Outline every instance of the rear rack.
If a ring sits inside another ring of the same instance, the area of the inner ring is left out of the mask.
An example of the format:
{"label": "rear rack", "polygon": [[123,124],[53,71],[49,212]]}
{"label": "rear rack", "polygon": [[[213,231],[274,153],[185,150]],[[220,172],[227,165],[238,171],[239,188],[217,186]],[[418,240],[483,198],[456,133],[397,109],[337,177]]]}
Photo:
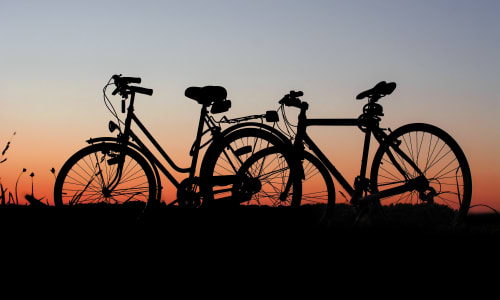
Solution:
{"label": "rear rack", "polygon": [[225,123],[229,124],[238,123],[250,120],[260,119],[262,122],[264,119],[268,122],[277,122],[279,121],[279,117],[277,112],[275,111],[268,111],[264,114],[258,115],[252,115],[241,117],[230,119],[229,119],[225,116],[224,116],[217,122],[216,120],[215,122],[220,124],[221,123]]}

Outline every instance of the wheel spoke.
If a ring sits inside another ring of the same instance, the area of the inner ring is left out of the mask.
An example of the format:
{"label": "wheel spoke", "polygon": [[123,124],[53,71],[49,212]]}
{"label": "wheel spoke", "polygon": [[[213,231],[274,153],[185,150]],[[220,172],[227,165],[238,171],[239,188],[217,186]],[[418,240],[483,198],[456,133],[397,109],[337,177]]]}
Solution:
{"label": "wheel spoke", "polygon": [[[122,147],[112,144],[96,144],[83,149],[70,158],[61,170],[56,180],[55,197],[62,200],[62,204],[74,205],[100,203],[121,204],[133,201],[142,201],[146,202],[150,200],[150,191],[156,190],[154,175],[144,159],[137,154],[133,153],[129,154],[120,152]],[[118,172],[121,165],[121,171],[120,180],[116,182]],[[110,159],[114,159],[115,163],[110,163]],[[119,158],[124,160],[121,162],[116,162]],[[120,158],[120,154],[125,156]],[[108,186],[113,183],[112,187]]]}
{"label": "wheel spoke", "polygon": [[[456,154],[462,152],[453,140],[443,131],[430,125],[420,124],[411,124],[403,127],[394,132],[394,138],[402,142],[398,148],[405,153],[422,172],[425,176],[429,184],[418,191],[413,190],[382,199],[382,204],[417,204],[425,202],[430,202],[447,206],[457,211],[467,211],[470,200],[470,191],[467,195],[467,202],[463,201],[465,192],[470,190],[470,173],[463,174],[463,170],[470,170],[463,167],[468,162]],[[380,152],[375,155],[371,180],[375,180],[378,191],[383,191],[405,183],[405,179],[400,176],[396,167],[389,158],[387,153]],[[397,153],[392,151],[395,159],[410,177],[409,179],[416,178],[419,173]]]}

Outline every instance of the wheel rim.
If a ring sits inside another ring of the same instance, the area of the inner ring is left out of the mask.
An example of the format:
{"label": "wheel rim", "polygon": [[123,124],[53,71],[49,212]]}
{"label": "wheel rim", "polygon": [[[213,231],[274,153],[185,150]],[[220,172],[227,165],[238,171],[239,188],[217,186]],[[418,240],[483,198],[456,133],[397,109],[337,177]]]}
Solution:
{"label": "wheel rim", "polygon": [[[394,204],[412,204],[433,203],[447,206],[455,210],[461,210],[466,194],[468,165],[465,170],[463,160],[455,145],[449,141],[447,137],[438,135],[427,130],[410,130],[401,134],[397,138],[400,144],[399,148],[418,166],[429,182],[429,187],[420,191],[415,190],[391,197],[382,199],[381,203],[385,205]],[[398,170],[386,152],[381,157],[377,175],[376,188],[379,192],[405,183],[405,178]],[[409,179],[419,177],[418,173],[394,151],[391,151],[395,159],[399,163]]]}
{"label": "wheel rim", "polygon": [[[260,151],[273,146],[278,142],[275,137],[269,137],[259,130],[252,130],[243,130],[240,132],[234,132],[234,134],[226,138],[224,148],[219,152],[217,152],[217,157],[212,157],[213,161],[213,169],[208,176],[213,177],[216,182],[216,177],[225,176],[235,176],[243,164],[253,155]],[[210,190],[206,197],[208,197],[212,200],[221,200],[232,199],[232,185],[225,184],[227,185],[216,185],[210,186]]]}
{"label": "wheel rim", "polygon": [[134,202],[148,202],[151,189],[150,184],[150,178],[136,158],[126,155],[123,164],[123,169],[120,181],[117,185],[111,184],[117,173],[119,164],[115,163],[118,157],[118,152],[108,148],[104,148],[99,151],[93,151],[89,153],[85,153],[74,162],[67,172],[61,185],[61,193],[62,203],[66,205],[76,205],[106,203],[109,204],[122,204]]}
{"label": "wheel rim", "polygon": [[329,200],[329,194],[328,187],[323,176],[320,171],[306,156],[303,161],[304,179],[302,182],[302,190],[301,205],[327,205]]}

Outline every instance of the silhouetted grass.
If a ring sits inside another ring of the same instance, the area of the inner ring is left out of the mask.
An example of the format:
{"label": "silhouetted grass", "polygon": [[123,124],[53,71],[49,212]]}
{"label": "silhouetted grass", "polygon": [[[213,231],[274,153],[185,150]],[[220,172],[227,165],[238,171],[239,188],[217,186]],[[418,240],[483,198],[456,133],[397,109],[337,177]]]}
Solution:
{"label": "silhouetted grass", "polygon": [[[14,204],[13,201],[13,197],[11,192],[7,193],[8,188],[4,188],[3,184],[1,182],[1,177],[0,179],[0,203],[2,206],[8,204]],[[11,137],[2,151],[0,155],[0,164],[2,164],[6,162],[7,161],[7,157],[5,156],[7,151],[10,147],[12,139],[13,139],[16,134],[16,132],[14,132]]]}
{"label": "silhouetted grass", "polygon": [[134,202],[122,205],[100,204],[91,204],[62,207],[48,206],[31,195],[27,195],[26,199],[30,202],[31,206],[8,206],[0,207],[0,221],[4,227],[10,222],[20,225],[41,222],[49,227],[64,224],[66,228],[72,228],[84,231],[88,228],[147,228],[170,231],[173,227],[178,233],[189,232],[214,232],[229,234],[236,231],[266,235],[281,234],[329,232],[344,234],[380,234],[397,235],[402,233],[413,234],[491,235],[500,238],[500,216],[492,214],[470,215],[464,224],[457,226],[453,224],[454,212],[445,206],[431,205],[422,205],[414,207],[407,205],[384,206],[381,211],[370,213],[358,220],[352,206],[345,204],[336,205],[333,217],[327,226],[318,220],[323,208],[316,206],[303,206],[298,208],[245,206],[230,208],[187,208],[161,205],[147,211],[142,203]]}

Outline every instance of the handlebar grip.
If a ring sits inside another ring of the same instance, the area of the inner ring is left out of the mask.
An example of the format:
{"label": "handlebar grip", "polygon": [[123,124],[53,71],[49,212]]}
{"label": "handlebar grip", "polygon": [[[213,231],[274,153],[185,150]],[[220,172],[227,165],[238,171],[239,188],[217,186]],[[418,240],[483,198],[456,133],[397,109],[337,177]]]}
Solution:
{"label": "handlebar grip", "polygon": [[146,88],[135,86],[131,86],[129,87],[130,91],[134,91],[133,92],[147,95],[152,96],[153,92],[153,89]]}
{"label": "handlebar grip", "polygon": [[121,79],[122,81],[127,83],[128,84],[132,83],[139,84],[141,83],[141,78],[139,77],[121,77]]}
{"label": "handlebar grip", "polygon": [[301,91],[290,91],[290,97],[293,98],[300,97],[304,95],[305,94]]}

